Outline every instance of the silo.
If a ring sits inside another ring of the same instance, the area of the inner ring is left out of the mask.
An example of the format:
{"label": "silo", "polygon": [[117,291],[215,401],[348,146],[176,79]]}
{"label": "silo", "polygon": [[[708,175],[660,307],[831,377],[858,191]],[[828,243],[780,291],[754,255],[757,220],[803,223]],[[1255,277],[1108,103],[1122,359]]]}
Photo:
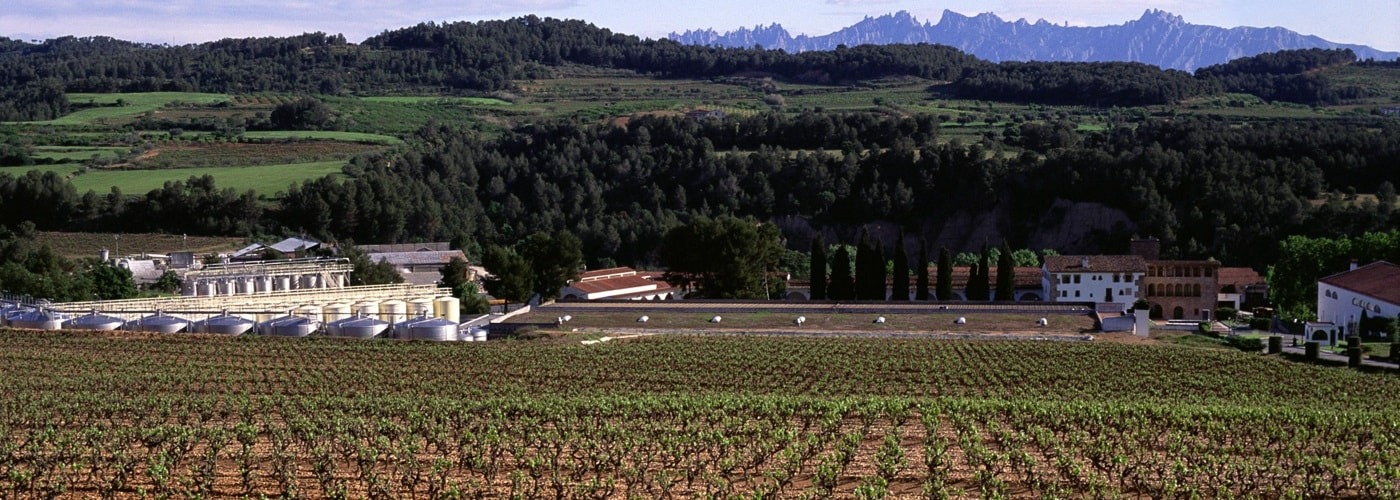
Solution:
{"label": "silo", "polygon": [[356,316],[332,322],[327,325],[327,333],[332,336],[352,338],[368,339],[378,336],[389,328],[389,323],[368,316]]}
{"label": "silo", "polygon": [[459,341],[458,323],[436,318],[425,318],[412,320],[396,326],[398,337],[413,340],[444,341]]}
{"label": "silo", "polygon": [[231,279],[222,280],[222,294],[230,296],[237,295],[237,280]]}
{"label": "silo", "polygon": [[440,317],[453,322],[460,322],[460,300],[454,297],[441,297],[434,300],[435,316]]}
{"label": "silo", "polygon": [[303,317],[318,323],[322,322],[323,318],[323,308],[317,305],[311,304],[299,306],[296,310],[296,315]]}
{"label": "silo", "polygon": [[215,296],[218,294],[217,287],[217,283],[212,280],[205,280],[200,283],[203,287],[203,295],[208,296]]}
{"label": "silo", "polygon": [[275,290],[292,290],[291,280],[290,276],[278,276]]}
{"label": "silo", "polygon": [[408,301],[408,315],[411,317],[434,317],[434,299],[430,298],[417,298]]}
{"label": "silo", "polygon": [[323,309],[324,317],[324,321],[328,323],[348,318],[351,316],[351,308],[350,304],[338,303],[326,305]]}
{"label": "silo", "polygon": [[407,312],[407,305],[404,301],[398,300],[386,300],[379,303],[380,313],[380,319],[393,324],[401,323],[408,319]]}
{"label": "silo", "polygon": [[109,331],[118,329],[126,323],[122,318],[100,314],[95,311],[88,314],[76,317],[62,324],[64,329],[93,330]]}
{"label": "silo", "polygon": [[190,325],[190,321],[174,316],[169,316],[157,311],[155,314],[143,317],[127,322],[126,327],[132,330],[165,334],[170,334],[180,332]]}
{"label": "silo", "polygon": [[10,314],[7,321],[10,326],[15,328],[49,330],[56,330],[60,329],[63,323],[69,319],[68,315],[58,312],[41,309],[32,309],[15,314]]}
{"label": "silo", "polygon": [[366,316],[372,318],[380,319],[380,304],[376,301],[363,301],[354,305],[352,309],[355,314]]}

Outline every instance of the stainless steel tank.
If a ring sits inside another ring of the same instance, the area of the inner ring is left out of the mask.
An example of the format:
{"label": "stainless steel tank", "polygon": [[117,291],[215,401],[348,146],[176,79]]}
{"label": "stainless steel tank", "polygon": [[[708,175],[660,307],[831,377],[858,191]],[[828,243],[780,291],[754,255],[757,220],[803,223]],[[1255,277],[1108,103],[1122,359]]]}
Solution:
{"label": "stainless steel tank", "polygon": [[123,318],[101,314],[95,312],[73,318],[63,324],[63,329],[90,330],[110,331],[120,329],[126,322]]}
{"label": "stainless steel tank", "polygon": [[166,315],[157,311],[156,314],[140,318],[127,322],[126,327],[132,330],[165,334],[170,334],[179,332],[185,329],[190,325],[189,321],[182,318]]}
{"label": "stainless steel tank", "polygon": [[320,328],[320,323],[316,321],[303,317],[295,316],[283,316],[259,324],[258,332],[269,335],[293,337],[303,337],[309,335]]}
{"label": "stainless steel tank", "polygon": [[327,324],[327,332],[330,336],[365,339],[373,338],[383,333],[390,327],[389,323],[375,318],[363,316],[342,319]]}
{"label": "stainless steel tank", "polygon": [[448,341],[459,341],[458,323],[436,318],[426,318],[411,320],[396,326],[399,338],[413,340]]}
{"label": "stainless steel tank", "polygon": [[43,309],[32,309],[8,317],[8,324],[15,328],[47,330],[57,330],[62,327],[63,322],[69,319],[69,315]]}
{"label": "stainless steel tank", "polygon": [[196,322],[194,326],[193,331],[200,333],[206,333],[224,335],[240,335],[248,332],[257,324],[254,321],[243,317],[226,314],[214,316],[202,321]]}

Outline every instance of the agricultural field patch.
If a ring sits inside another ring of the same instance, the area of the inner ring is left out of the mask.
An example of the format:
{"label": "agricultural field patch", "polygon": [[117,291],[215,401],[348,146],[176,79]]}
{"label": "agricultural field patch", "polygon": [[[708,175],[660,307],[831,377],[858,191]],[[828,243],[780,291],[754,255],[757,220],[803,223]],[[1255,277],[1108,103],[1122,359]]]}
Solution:
{"label": "agricultural field patch", "polygon": [[112,147],[94,146],[90,147],[74,146],[36,146],[33,158],[62,163],[80,163],[92,160],[107,160],[114,159],[130,149],[126,147]]}
{"label": "agricultural field patch", "polygon": [[68,100],[77,110],[56,120],[26,123],[52,125],[87,125],[131,119],[144,113],[157,110],[163,107],[177,104],[206,105],[230,101],[230,96],[223,94],[172,92],[156,92],[152,93],[68,93]]}
{"label": "agricultural field patch", "polygon": [[334,161],[344,162],[359,154],[379,150],[383,147],[371,144],[321,140],[274,142],[171,143],[167,146],[158,146],[122,167],[126,169],[171,169],[217,167],[241,167],[267,165],[280,165]]}
{"label": "agricultural field patch", "polygon": [[305,140],[323,140],[397,145],[404,144],[402,140],[396,137],[374,133],[335,131],[251,131],[243,133],[244,137],[254,139],[282,139]]}
{"label": "agricultural field patch", "polygon": [[1392,398],[1400,379],[1229,351],[1125,344],[659,336],[587,345],[553,342],[422,343],[418,342],[0,331],[0,375],[8,384],[0,403],[1,489],[15,496],[239,496],[660,498],[665,497],[950,497],[1247,496],[1393,497],[1400,494],[1400,404]]}
{"label": "agricultural field patch", "polygon": [[340,176],[346,161],[323,161],[305,163],[251,166],[212,167],[147,170],[95,170],[73,177],[72,182],[79,193],[93,190],[99,193],[106,193],[114,186],[129,194],[141,194],[160,187],[167,181],[185,181],[194,176],[212,175],[218,188],[232,188],[238,191],[253,190],[263,197],[272,198],[285,191],[291,184],[328,175]]}
{"label": "agricultural field patch", "polygon": [[63,232],[38,232],[38,243],[46,244],[56,253],[67,258],[96,257],[99,249],[106,248],[112,251],[113,255],[142,253],[159,254],[167,254],[180,251],[190,251],[201,254],[232,250],[241,247],[244,243],[243,238],[221,237],[189,236],[174,234],[140,233],[85,233]]}

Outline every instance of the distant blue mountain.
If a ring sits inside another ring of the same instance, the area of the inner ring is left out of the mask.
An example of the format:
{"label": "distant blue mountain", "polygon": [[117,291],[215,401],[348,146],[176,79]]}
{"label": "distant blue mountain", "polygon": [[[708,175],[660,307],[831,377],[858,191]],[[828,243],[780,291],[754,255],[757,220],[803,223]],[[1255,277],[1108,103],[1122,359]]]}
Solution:
{"label": "distant blue mountain", "polygon": [[792,52],[833,49],[840,45],[926,43],[950,45],[988,61],[1132,61],[1188,71],[1238,58],[1282,50],[1316,48],[1332,49],[1349,48],[1361,59],[1390,60],[1400,58],[1400,52],[1385,52],[1361,45],[1341,44],[1278,27],[1260,28],[1247,27],[1225,28],[1187,23],[1179,16],[1161,10],[1147,10],[1140,19],[1119,25],[1095,27],[1072,27],[1052,24],[1042,20],[1031,24],[1023,19],[1010,23],[989,12],[970,17],[945,9],[938,24],[921,23],[906,11],[879,17],[868,17],[854,25],[830,34],[818,36],[792,35],[779,24],[742,29],[722,34],[710,29],[673,33],[668,37],[681,43],[727,47],[761,47]]}

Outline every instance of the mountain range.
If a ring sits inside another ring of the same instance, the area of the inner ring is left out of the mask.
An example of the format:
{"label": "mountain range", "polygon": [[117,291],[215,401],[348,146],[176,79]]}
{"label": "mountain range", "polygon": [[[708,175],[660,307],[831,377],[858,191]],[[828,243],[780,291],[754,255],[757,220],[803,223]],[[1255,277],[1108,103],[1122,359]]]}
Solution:
{"label": "mountain range", "polygon": [[793,35],[779,24],[740,29],[722,34],[710,28],[669,34],[670,39],[687,44],[748,48],[756,46],[793,52],[834,49],[841,45],[930,43],[948,45],[988,61],[1132,61],[1188,71],[1238,58],[1282,50],[1315,48],[1352,50],[1359,59],[1390,60],[1400,58],[1400,52],[1386,52],[1362,45],[1334,43],[1316,36],[1302,34],[1280,27],[1244,27],[1226,28],[1186,23],[1181,16],[1150,8],[1138,19],[1119,25],[1092,27],[1075,27],[1053,24],[1043,20],[1032,23],[1025,20],[1007,21],[991,13],[967,16],[945,9],[938,24],[923,23],[906,11],[876,17],[868,17],[852,26],[821,36]]}

